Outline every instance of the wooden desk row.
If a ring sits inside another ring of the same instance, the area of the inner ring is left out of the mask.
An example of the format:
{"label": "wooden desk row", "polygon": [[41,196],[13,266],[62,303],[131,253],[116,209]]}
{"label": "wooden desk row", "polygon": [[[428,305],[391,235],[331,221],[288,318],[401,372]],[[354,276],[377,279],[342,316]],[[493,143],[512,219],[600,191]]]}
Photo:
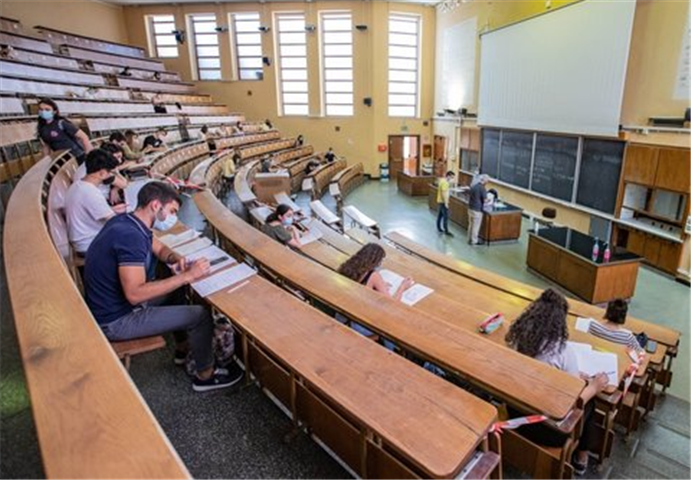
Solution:
{"label": "wooden desk row", "polygon": [[[364,243],[377,242],[385,249],[387,255],[384,261],[384,267],[403,276],[409,276],[417,282],[434,289],[433,293],[419,302],[413,307],[429,314],[437,314],[450,324],[467,330],[500,345],[505,345],[505,337],[511,324],[528,305],[528,301],[507,295],[499,294],[489,287],[459,276],[409,255],[403,253],[359,229],[350,230],[346,233],[354,240],[348,239],[327,227],[322,226],[323,241],[329,245],[315,243],[307,245],[303,250],[331,268],[337,268],[340,263],[358,251]],[[590,344],[598,348],[616,353],[619,360],[619,381],[623,380],[631,361],[623,347],[586,334],[575,329],[575,318],[572,314],[568,319],[571,340]],[[477,332],[478,326],[483,319],[498,312],[502,312],[505,318],[504,324],[487,337]],[[641,366],[640,373],[645,373],[647,363]],[[607,392],[612,393],[616,391],[616,387],[610,387]],[[343,252],[344,257],[338,252]]]}
{"label": "wooden desk row", "polygon": [[267,142],[265,144],[241,148],[240,153],[243,160],[253,157],[270,153],[290,148],[294,145],[295,141],[294,139],[281,139]]}
{"label": "wooden desk row", "polygon": [[[453,258],[418,244],[401,233],[395,231],[387,233],[385,237],[399,247],[427,261],[450,271],[458,275],[466,277],[500,291],[531,301],[536,299],[543,290],[474,266],[464,261]],[[627,316],[627,327],[636,332],[644,331],[652,339],[668,347],[677,348],[682,334],[678,331],[666,326]],[[571,314],[583,317],[589,317],[597,319],[603,318],[604,312],[602,308],[574,299],[569,299],[569,310]]]}
{"label": "wooden desk row", "polygon": [[584,385],[582,381],[461,328],[457,328],[435,315],[425,314],[349,280],[287,249],[250,226],[231,212],[210,192],[200,192],[194,198],[198,207],[222,240],[226,241],[235,250],[252,258],[265,271],[289,285],[303,292],[309,297],[339,312],[349,318],[394,341],[404,349],[461,376],[494,395],[527,412],[541,412],[554,419],[563,419],[575,407]]}
{"label": "wooden desk row", "polygon": [[488,430],[498,416],[495,408],[420,368],[410,368],[409,362],[361,336],[263,278],[256,276],[238,290],[217,292],[206,299],[231,320],[241,334],[241,355],[246,370],[289,414],[297,428],[304,428],[326,445],[357,475],[366,478],[454,478],[474,459],[484,458],[485,464],[474,463],[476,470],[466,472],[463,477],[482,478],[499,473],[499,456],[489,451]]}
{"label": "wooden desk row", "polygon": [[325,189],[327,188],[333,177],[335,175],[346,168],[347,164],[346,160],[340,159],[333,162],[323,164],[308,175],[305,176],[304,180],[311,179],[311,196],[313,200],[317,200],[321,198]]}

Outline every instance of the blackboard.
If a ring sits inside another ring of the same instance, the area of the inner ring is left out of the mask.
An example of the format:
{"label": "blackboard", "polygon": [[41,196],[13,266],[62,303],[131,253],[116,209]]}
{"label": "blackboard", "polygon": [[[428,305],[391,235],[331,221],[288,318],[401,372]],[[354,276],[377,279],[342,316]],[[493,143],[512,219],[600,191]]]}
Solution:
{"label": "blackboard", "polygon": [[494,178],[497,178],[499,162],[499,145],[500,135],[499,130],[493,129],[483,129],[482,132],[481,168],[481,172],[489,175]]}
{"label": "blackboard", "polygon": [[501,140],[499,177],[500,180],[524,188],[528,188],[530,180],[530,171],[533,142],[534,133],[507,131],[503,131]]}
{"label": "blackboard", "polygon": [[535,156],[533,169],[531,190],[566,201],[571,201],[574,183],[574,176],[576,167],[578,151],[578,138],[538,134],[536,142]]}
{"label": "blackboard", "polygon": [[619,141],[590,139],[583,140],[583,145],[576,203],[613,215],[617,196],[622,165],[624,148],[624,142]]}

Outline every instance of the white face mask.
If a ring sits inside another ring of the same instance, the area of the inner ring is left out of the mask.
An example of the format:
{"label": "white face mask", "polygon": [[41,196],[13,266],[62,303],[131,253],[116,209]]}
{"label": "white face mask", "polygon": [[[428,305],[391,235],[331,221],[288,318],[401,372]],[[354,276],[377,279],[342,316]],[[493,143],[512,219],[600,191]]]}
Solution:
{"label": "white face mask", "polygon": [[172,213],[167,215],[164,219],[160,219],[159,214],[164,211],[162,208],[156,216],[153,226],[154,229],[161,231],[166,231],[171,229],[176,224],[178,220],[177,215]]}

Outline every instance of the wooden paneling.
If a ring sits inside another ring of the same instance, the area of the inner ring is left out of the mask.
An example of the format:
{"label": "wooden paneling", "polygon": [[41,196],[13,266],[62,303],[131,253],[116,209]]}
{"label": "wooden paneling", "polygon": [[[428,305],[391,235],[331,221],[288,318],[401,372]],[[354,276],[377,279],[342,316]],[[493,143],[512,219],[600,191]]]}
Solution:
{"label": "wooden paneling", "polygon": [[556,280],[558,277],[560,254],[559,249],[532,235],[530,235],[527,258],[527,265],[534,270],[551,279]]}
{"label": "wooden paneling", "polygon": [[641,256],[645,256],[645,250],[646,234],[637,230],[631,229],[627,229],[628,233],[628,240],[625,248],[631,252]]}
{"label": "wooden paneling", "polygon": [[591,298],[591,303],[598,304],[603,304],[613,299],[620,298],[628,298],[632,297],[636,287],[639,262],[631,262],[620,265],[606,265],[597,267],[597,270]]}
{"label": "wooden paneling", "polygon": [[658,263],[659,259],[661,243],[656,237],[646,234],[646,238],[643,255],[648,262],[654,265]]}
{"label": "wooden paneling", "polygon": [[657,267],[666,272],[672,274],[676,274],[679,264],[683,245],[659,239],[660,249],[658,258]]}
{"label": "wooden paneling", "polygon": [[397,177],[397,184],[399,191],[410,196],[423,196],[428,194],[429,190],[429,186],[434,180],[434,176],[411,176],[402,171]]}
{"label": "wooden paneling", "polygon": [[683,149],[661,148],[659,151],[657,174],[655,180],[655,186],[659,188],[681,192],[689,193],[691,180],[691,163],[688,149]]}
{"label": "wooden paneling", "polygon": [[658,148],[648,146],[631,144],[627,146],[624,173],[624,181],[648,185],[654,184],[658,163]]}

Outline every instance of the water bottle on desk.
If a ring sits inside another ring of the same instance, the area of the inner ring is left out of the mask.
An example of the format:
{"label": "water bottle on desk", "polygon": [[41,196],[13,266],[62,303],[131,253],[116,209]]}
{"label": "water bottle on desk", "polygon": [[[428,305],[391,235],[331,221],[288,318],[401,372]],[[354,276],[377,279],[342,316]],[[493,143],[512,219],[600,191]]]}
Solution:
{"label": "water bottle on desk", "polygon": [[611,257],[611,253],[610,248],[608,244],[605,244],[605,249],[603,255],[603,263],[609,263]]}
{"label": "water bottle on desk", "polygon": [[591,257],[593,262],[597,262],[597,260],[599,256],[599,240],[596,236],[595,238]]}

